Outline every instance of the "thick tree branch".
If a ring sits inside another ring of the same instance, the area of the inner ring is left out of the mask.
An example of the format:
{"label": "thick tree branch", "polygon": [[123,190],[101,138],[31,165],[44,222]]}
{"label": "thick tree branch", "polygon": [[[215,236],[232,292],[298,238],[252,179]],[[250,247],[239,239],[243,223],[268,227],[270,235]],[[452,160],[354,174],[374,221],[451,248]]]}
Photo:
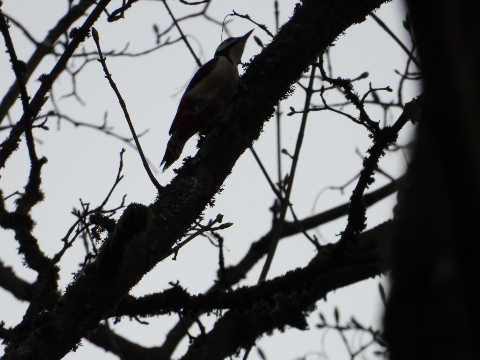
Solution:
{"label": "thick tree branch", "polygon": [[1,260],[0,263],[0,286],[10,293],[18,299],[24,301],[30,301],[33,291],[33,285],[22,279],[17,276],[13,271],[11,267],[6,267]]}
{"label": "thick tree branch", "polygon": [[101,324],[96,331],[89,335],[88,340],[99,347],[116,355],[122,360],[161,360],[165,359],[163,350],[159,347],[144,347],[136,343],[130,341],[115,333],[106,326]]}

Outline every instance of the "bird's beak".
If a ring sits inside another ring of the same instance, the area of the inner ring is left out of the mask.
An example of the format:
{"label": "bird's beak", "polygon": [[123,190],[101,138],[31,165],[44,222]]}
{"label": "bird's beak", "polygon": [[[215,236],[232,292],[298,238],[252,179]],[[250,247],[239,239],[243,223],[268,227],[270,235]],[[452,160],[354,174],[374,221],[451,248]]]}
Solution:
{"label": "bird's beak", "polygon": [[246,41],[250,35],[254,30],[253,28],[252,30],[248,32],[240,38],[244,39]]}

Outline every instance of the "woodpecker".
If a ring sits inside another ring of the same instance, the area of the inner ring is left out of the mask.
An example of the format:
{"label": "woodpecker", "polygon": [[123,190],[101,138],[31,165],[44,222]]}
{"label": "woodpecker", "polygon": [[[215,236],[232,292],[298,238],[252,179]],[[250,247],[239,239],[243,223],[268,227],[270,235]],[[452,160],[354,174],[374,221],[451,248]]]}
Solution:
{"label": "woodpecker", "polygon": [[236,83],[239,79],[238,64],[240,64],[246,42],[253,29],[243,36],[228,38],[219,45],[212,59],[199,68],[188,85],[180,101],[176,114],[169,131],[170,136],[163,159],[160,166],[164,165],[163,172],[179,158],[186,143],[191,137],[197,133],[204,135],[211,131],[216,121],[223,113],[236,91]]}

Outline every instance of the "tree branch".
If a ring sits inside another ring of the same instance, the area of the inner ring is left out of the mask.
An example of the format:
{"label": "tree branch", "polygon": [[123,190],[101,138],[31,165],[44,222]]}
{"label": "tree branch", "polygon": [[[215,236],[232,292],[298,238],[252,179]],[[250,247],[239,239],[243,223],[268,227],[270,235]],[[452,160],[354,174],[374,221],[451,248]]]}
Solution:
{"label": "tree branch", "polygon": [[[125,233],[121,241],[122,247],[121,256],[114,255],[108,250],[117,239],[115,234],[110,235],[100,250],[99,258],[93,263],[85,266],[74,282],[69,285],[61,299],[61,304],[43,317],[38,326],[22,343],[7,347],[4,359],[59,359],[74,347],[86,333],[96,327],[101,320],[114,311],[117,304],[142,277],[169,254],[172,247],[198,217],[219,190],[240,155],[258,138],[263,124],[273,112],[276,103],[290,93],[290,88],[301,76],[305,68],[347,28],[352,24],[364,21],[369,13],[386,0],[348,0],[340,2],[332,0],[325,1],[305,0],[302,5],[297,6],[295,13],[273,41],[252,62],[242,78],[242,89],[230,105],[219,124],[207,138],[195,158],[186,161],[170,185],[166,186],[158,199],[149,206],[149,211],[155,215],[148,226],[142,226],[138,232]],[[125,223],[134,227],[138,218],[127,215],[128,207],[119,221],[117,228]],[[32,103],[37,104],[40,95],[36,94]],[[115,264],[115,270],[101,264]],[[101,0],[98,6],[104,6],[109,1]],[[291,53],[298,55],[292,58]]]}
{"label": "tree branch", "polygon": [[97,47],[98,53],[100,58],[98,60],[101,64],[104,71],[106,77],[115,93],[122,109],[126,119],[139,153],[144,167],[152,183],[156,188],[159,193],[163,187],[159,183],[153,174],[150,168],[147,160],[144,154],[130,118],[126,104],[122,97],[118,88],[113,80],[111,75],[108,70],[106,63],[106,58],[104,57],[100,46],[98,33],[96,29],[92,27],[92,36]]}
{"label": "tree branch", "polygon": [[[84,0],[71,8],[65,16],[61,18],[55,26],[48,33],[44,40],[40,42],[36,49],[27,62],[27,72],[24,74],[25,82],[27,82],[29,78],[44,57],[53,51],[53,45],[58,39],[61,36],[67,32],[69,27],[76,21],[85,14],[86,10],[95,3],[94,1]],[[16,82],[10,86],[10,88],[3,98],[0,104],[0,124],[19,95],[19,88]]]}
{"label": "tree branch", "polygon": [[331,291],[371,277],[379,276],[385,269],[380,264],[379,253],[374,250],[367,250],[373,243],[381,238],[390,238],[392,221],[383,224],[370,232],[366,231],[364,240],[368,245],[362,248],[363,256],[356,250],[348,256],[340,258],[336,257],[333,252],[322,252],[305,268],[292,271],[279,278],[267,281],[257,287],[272,293],[268,301],[260,300],[256,302],[254,307],[234,310],[228,312],[217,321],[213,329],[192,344],[182,360],[221,360],[235,353],[242,348],[250,348],[259,336],[278,329],[282,331],[288,326],[304,330],[308,327],[305,318],[309,313],[315,309],[315,303]]}
{"label": "tree branch", "polygon": [[[78,28],[74,37],[67,47],[62,55],[49,74],[42,77],[42,83],[29,105],[29,111],[23,114],[21,118],[12,129],[9,136],[0,146],[0,169],[4,167],[7,160],[10,156],[18,147],[21,136],[25,130],[28,122],[35,118],[41,108],[48,98],[46,96],[56,78],[62,73],[65,68],[67,63],[80,43],[84,41],[90,31],[90,27],[94,24],[105,8],[111,0],[100,0],[96,6],[80,28]],[[11,106],[15,100],[12,100]]]}
{"label": "tree branch", "polygon": [[[230,287],[236,284],[245,277],[248,272],[268,251],[270,242],[273,235],[273,227],[269,232],[260,238],[260,240],[253,242],[249,250],[240,262],[233,266],[227,267],[223,273],[222,282],[217,282],[207,292],[214,291],[223,290],[225,286]],[[185,329],[192,325],[196,317],[200,316],[201,312],[182,316],[182,323],[178,322],[170,331],[167,335],[165,341],[161,347],[164,354],[163,359],[169,359],[175,349],[186,333]],[[316,215],[304,219],[300,221],[300,225],[307,230],[311,229],[348,214],[349,203],[337,207]],[[404,176],[395,181],[371,193],[365,195],[363,199],[365,206],[369,207],[393,193],[403,186]],[[294,222],[286,222],[283,229],[282,239],[300,233],[298,224]],[[124,298],[134,306],[131,298]],[[364,232],[359,237],[364,239]],[[122,307],[123,299],[119,306]],[[366,244],[367,240],[362,243]],[[135,314],[134,310],[131,314]]]}
{"label": "tree branch", "polygon": [[30,301],[33,291],[34,286],[26,281],[18,277],[13,271],[11,267],[6,267],[1,260],[0,263],[0,286],[10,293],[18,299],[24,301]]}

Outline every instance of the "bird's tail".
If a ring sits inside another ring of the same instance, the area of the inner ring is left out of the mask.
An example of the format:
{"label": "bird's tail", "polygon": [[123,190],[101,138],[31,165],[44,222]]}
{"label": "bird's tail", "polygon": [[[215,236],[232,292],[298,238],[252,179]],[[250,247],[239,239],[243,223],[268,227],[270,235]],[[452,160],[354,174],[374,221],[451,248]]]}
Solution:
{"label": "bird's tail", "polygon": [[160,167],[164,164],[162,171],[163,172],[173,164],[180,156],[184,147],[186,142],[181,139],[176,132],[173,133],[167,145],[163,159],[160,165]]}

